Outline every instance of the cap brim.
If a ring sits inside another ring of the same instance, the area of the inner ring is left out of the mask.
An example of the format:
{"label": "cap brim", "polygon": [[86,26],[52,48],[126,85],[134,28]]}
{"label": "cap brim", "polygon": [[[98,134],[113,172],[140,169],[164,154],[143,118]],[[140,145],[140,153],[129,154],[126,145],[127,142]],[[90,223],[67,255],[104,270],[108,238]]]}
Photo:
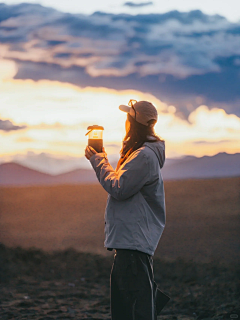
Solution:
{"label": "cap brim", "polygon": [[131,107],[124,105],[120,105],[119,108],[121,111],[129,113],[131,108]]}

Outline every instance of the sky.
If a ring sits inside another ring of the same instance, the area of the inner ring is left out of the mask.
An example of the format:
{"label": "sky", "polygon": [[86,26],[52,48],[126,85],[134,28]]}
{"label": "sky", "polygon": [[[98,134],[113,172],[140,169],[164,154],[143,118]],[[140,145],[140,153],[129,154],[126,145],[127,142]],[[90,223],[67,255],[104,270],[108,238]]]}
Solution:
{"label": "sky", "polygon": [[[118,159],[124,132],[125,114],[118,109],[119,104],[127,104],[130,99],[151,101],[157,108],[159,116],[155,130],[166,142],[166,154],[168,158],[192,155],[199,157],[207,155],[211,156],[220,152],[235,153],[240,152],[240,22],[226,11],[228,18],[206,14],[216,13],[220,14],[224,4],[218,6],[219,12],[212,12],[214,1],[202,2],[201,7],[191,7],[195,3],[186,1],[180,9],[174,1],[169,2],[169,7],[159,9],[159,2],[139,6],[130,1],[127,6],[117,1],[112,6],[106,0],[99,9],[97,2],[88,1],[88,7],[72,6],[75,1],[63,2],[48,1],[48,5],[67,12],[63,12],[33,4],[22,4],[10,5],[11,1],[0,4],[0,137],[1,141],[0,162],[16,161],[42,171],[55,174],[79,167],[89,167],[89,163],[84,157],[84,150],[87,143],[86,130],[87,126],[96,124],[104,126],[104,145],[111,161]],[[181,11],[170,11],[171,6]]]}
{"label": "sky", "polygon": [[[218,14],[224,16],[229,20],[235,22],[240,21],[240,2],[237,0],[196,0],[187,0],[181,1],[177,0],[159,1],[161,0],[151,1],[146,0],[142,1],[102,0],[101,1],[95,0],[89,0],[84,2],[84,6],[80,0],[72,0],[68,1],[62,0],[34,0],[26,2],[33,3],[37,3],[47,7],[52,7],[58,10],[71,13],[75,13],[91,14],[97,11],[112,13],[119,14],[117,13],[139,14],[139,13],[144,14],[153,13],[163,13],[174,10],[185,11],[195,10],[197,9],[207,14],[212,14],[210,15]],[[17,4],[24,1],[9,0],[5,0],[4,3],[9,4]]]}

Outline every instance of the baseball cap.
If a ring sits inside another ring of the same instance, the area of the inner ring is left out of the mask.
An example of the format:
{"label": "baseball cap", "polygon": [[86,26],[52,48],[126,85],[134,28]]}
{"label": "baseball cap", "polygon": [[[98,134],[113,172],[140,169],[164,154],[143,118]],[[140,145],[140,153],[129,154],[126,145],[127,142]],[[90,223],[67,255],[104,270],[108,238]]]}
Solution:
{"label": "baseball cap", "polygon": [[[147,101],[138,101],[131,99],[128,104],[128,106],[126,105],[120,105],[119,108],[121,111],[129,113],[136,121],[146,126],[150,126],[153,127],[157,121],[158,119],[158,115],[157,110],[153,104]],[[155,123],[154,121],[148,122],[151,120],[155,120]]]}

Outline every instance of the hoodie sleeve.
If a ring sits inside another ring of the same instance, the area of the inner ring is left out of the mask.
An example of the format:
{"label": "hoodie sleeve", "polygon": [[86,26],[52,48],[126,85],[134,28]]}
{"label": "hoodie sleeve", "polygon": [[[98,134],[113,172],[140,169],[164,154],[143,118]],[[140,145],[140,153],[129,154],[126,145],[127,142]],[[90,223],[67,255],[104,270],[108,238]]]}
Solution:
{"label": "hoodie sleeve", "polygon": [[92,156],[90,159],[91,164],[96,173],[98,179],[103,188],[113,197],[118,200],[124,200],[132,196],[138,192],[149,180],[149,167],[147,155],[140,149],[137,149],[126,161],[122,167],[116,172],[109,163],[105,153],[98,153]]}

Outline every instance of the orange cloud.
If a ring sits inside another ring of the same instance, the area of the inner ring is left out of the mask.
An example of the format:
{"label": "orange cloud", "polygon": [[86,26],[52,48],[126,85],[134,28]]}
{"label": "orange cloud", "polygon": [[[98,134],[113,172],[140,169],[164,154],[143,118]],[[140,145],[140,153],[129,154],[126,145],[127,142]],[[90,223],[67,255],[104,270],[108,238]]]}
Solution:
{"label": "orange cloud", "polygon": [[216,154],[223,151],[233,153],[240,151],[240,143],[238,138],[240,133],[240,118],[235,115],[229,115],[222,109],[215,108],[211,109],[207,106],[201,105],[189,115],[188,121],[176,117],[176,109],[173,105],[169,106],[150,94],[134,90],[128,90],[118,91],[113,89],[99,88],[81,88],[68,83],[63,83],[55,81],[43,80],[36,82],[29,80],[19,80],[13,79],[16,68],[14,62],[2,60],[0,64],[0,71],[3,64],[4,66],[0,81],[0,117],[21,125],[27,125],[26,129],[10,133],[0,133],[4,142],[1,151],[1,155],[11,154],[33,150],[37,152],[48,152],[56,154],[69,154],[82,157],[87,140],[85,136],[87,125],[100,124],[104,126],[104,143],[109,146],[109,153],[117,153],[117,148],[110,145],[119,145],[119,150],[124,134],[124,126],[126,114],[119,111],[118,106],[128,102],[131,98],[150,101],[158,108],[159,118],[156,127],[156,132],[165,139],[167,156],[189,154],[199,156]]}

